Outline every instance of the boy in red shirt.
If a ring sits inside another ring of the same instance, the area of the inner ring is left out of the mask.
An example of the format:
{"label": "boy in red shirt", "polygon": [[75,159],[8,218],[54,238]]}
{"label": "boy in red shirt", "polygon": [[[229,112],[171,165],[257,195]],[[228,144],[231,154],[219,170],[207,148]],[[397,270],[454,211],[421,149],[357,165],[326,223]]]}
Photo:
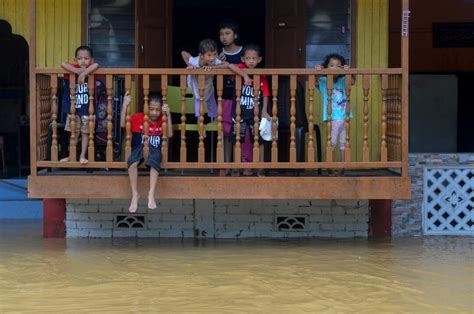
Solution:
{"label": "boy in red shirt", "polygon": [[[168,105],[163,103],[161,95],[157,93],[149,93],[149,114],[148,125],[149,129],[148,133],[149,153],[148,159],[145,162],[143,153],[144,143],[144,112],[134,114],[130,120],[132,137],[131,144],[132,152],[127,162],[130,184],[132,191],[132,197],[129,212],[133,213],[137,211],[139,198],[137,183],[138,179],[138,167],[144,160],[146,165],[150,170],[150,185],[148,195],[148,209],[154,209],[157,207],[155,199],[155,189],[159,173],[160,165],[162,158],[161,147],[163,131],[162,124],[163,113],[167,115],[167,132],[168,138],[172,137],[173,131],[170,109]],[[121,113],[121,128],[125,127],[125,123],[127,108],[131,101],[131,96],[127,93],[124,98]]]}

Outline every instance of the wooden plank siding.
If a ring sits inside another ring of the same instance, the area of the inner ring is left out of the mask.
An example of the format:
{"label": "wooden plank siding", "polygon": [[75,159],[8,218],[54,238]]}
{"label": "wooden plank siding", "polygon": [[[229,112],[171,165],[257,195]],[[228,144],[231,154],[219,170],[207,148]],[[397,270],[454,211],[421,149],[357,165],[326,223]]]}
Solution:
{"label": "wooden plank siding", "polygon": [[[351,68],[388,68],[388,0],[360,0],[353,3],[356,5],[355,16],[352,18],[355,19],[355,63],[351,64]],[[381,106],[374,104],[380,104],[382,101],[380,78],[371,76],[370,82],[369,103],[369,138],[370,160],[380,160],[381,125]],[[351,160],[356,161],[362,161],[363,143],[363,91],[362,86],[363,80],[362,76],[356,76],[356,83],[351,92],[351,106],[354,117],[351,120],[351,129],[350,133],[351,143]],[[321,128],[321,135],[322,139],[326,139],[327,133],[326,126],[323,122],[322,117],[322,107],[321,94],[315,91],[314,98],[314,106],[315,122],[319,124]],[[340,160],[339,152],[337,149],[334,155],[335,160]],[[322,144],[322,155],[326,156],[326,147]]]}
{"label": "wooden plank siding", "polygon": [[[82,0],[36,0],[36,38],[37,46],[36,55],[37,67],[58,67],[62,62],[73,59],[75,50],[81,43],[81,28]],[[0,19],[4,19],[11,24],[13,33],[21,35],[29,42],[28,0],[2,0],[0,3]]]}

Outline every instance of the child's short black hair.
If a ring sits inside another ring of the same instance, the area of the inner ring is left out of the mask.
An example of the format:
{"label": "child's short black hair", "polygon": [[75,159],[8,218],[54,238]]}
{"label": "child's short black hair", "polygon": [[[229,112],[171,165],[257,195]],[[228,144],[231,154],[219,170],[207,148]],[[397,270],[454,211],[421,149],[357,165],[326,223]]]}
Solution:
{"label": "child's short black hair", "polygon": [[239,28],[238,24],[233,21],[229,20],[224,20],[226,21],[222,21],[219,26],[219,30],[227,28],[232,30],[235,33],[233,34],[238,34],[239,32]]}
{"label": "child's short black hair", "polygon": [[93,51],[89,46],[83,45],[76,48],[75,53],[75,57],[77,57],[78,52],[84,50],[89,52],[91,59],[93,56]]}
{"label": "child's short black hair", "polygon": [[249,44],[245,45],[242,51],[242,56],[245,56],[245,53],[248,51],[253,51],[257,52],[258,56],[261,57],[261,49],[258,45],[254,44]]}
{"label": "child's short black hair", "polygon": [[201,53],[212,52],[217,51],[217,45],[215,41],[211,39],[205,39],[199,42],[199,53]]}
{"label": "child's short black hair", "polygon": [[343,66],[344,66],[346,62],[344,57],[338,54],[334,53],[333,54],[329,54],[325,57],[325,61],[323,62],[322,67],[327,68],[329,63],[331,59],[336,59],[340,61],[342,67]]}
{"label": "child's short black hair", "polygon": [[162,97],[161,93],[157,92],[150,92],[148,96],[149,102],[157,102],[161,104],[161,105],[163,104]]}

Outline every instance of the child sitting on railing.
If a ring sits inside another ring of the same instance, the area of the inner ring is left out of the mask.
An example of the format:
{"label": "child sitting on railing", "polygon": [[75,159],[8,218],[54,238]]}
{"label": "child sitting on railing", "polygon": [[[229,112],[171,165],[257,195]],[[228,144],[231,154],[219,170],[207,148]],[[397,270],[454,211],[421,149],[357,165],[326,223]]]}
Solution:
{"label": "child sitting on railing", "polygon": [[[145,161],[143,152],[144,144],[144,119],[145,113],[142,112],[134,114],[130,119],[131,131],[132,135],[131,144],[132,152],[127,161],[130,185],[132,192],[132,197],[129,212],[133,213],[137,211],[139,198],[138,187],[138,167],[144,160],[146,165],[150,170],[150,185],[148,193],[148,209],[154,209],[157,207],[154,195],[157,181],[159,174],[160,165],[162,158],[161,146],[163,133],[162,124],[163,112],[167,117],[167,134],[168,138],[172,137],[173,131],[171,116],[170,110],[168,104],[163,104],[161,95],[157,93],[149,93],[148,133],[149,153],[147,160]],[[123,129],[126,125],[126,116],[127,108],[130,104],[131,98],[128,91],[124,98],[121,113],[121,118],[120,122]]]}
{"label": "child sitting on railing", "polygon": [[[345,123],[346,115],[346,106],[347,100],[344,75],[335,75],[333,78],[331,116],[332,127],[331,128],[331,141],[333,152],[339,139],[341,161],[344,161],[344,151],[346,139]],[[349,66],[345,64],[345,59],[341,55],[335,54],[330,54],[326,56],[323,64],[316,66],[316,69],[328,68],[329,69],[341,69],[339,68],[349,69]],[[327,80],[327,76],[319,76],[317,83],[317,87],[322,94],[323,106],[323,121],[328,123],[328,101]],[[352,118],[352,113],[351,111],[348,118]],[[351,84],[354,84],[354,78],[353,76]],[[330,174],[333,174],[330,169]]]}

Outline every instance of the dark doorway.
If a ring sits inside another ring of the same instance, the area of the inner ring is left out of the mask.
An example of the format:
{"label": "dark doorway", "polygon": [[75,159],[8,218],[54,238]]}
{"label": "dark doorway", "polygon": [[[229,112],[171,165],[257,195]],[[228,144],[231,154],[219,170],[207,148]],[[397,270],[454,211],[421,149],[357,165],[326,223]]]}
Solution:
{"label": "dark doorway", "polygon": [[[238,0],[226,1],[204,0],[197,1],[193,0],[173,0],[173,67],[179,68],[186,67],[180,56],[180,51],[185,50],[189,52],[193,55],[197,55],[197,50],[199,41],[206,38],[210,38],[216,41],[220,51],[222,47],[219,40],[219,25],[222,20],[231,20],[237,23],[240,28],[240,44],[254,43],[260,46],[264,53],[265,47],[265,0]],[[264,59],[260,66],[265,67]]]}
{"label": "dark doorway", "polygon": [[0,20],[0,118],[0,136],[2,144],[0,151],[0,168],[0,176],[15,177],[29,174],[21,170],[29,167],[29,130],[27,114],[28,67],[28,45],[26,40],[22,36],[12,33],[11,25],[5,20]]}

